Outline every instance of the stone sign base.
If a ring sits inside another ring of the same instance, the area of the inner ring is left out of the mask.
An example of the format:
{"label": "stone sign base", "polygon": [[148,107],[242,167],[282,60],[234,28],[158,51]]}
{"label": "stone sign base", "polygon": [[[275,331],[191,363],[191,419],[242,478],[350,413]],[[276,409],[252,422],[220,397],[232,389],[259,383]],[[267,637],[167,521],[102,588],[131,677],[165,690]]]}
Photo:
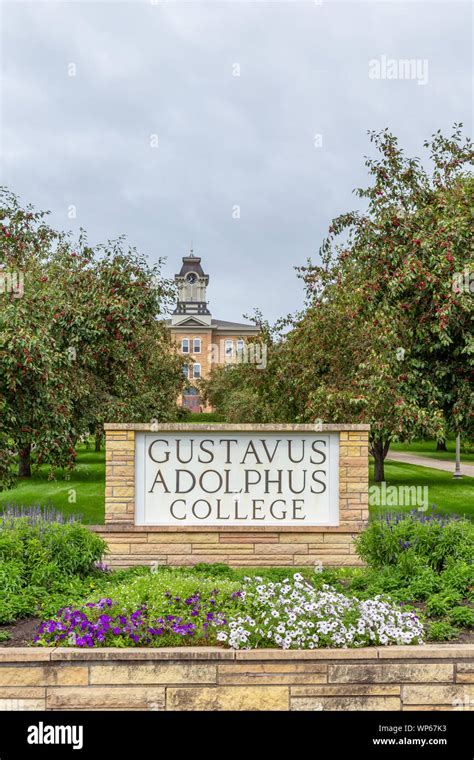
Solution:
{"label": "stone sign base", "polygon": [[302,529],[288,527],[284,529],[262,528],[244,532],[238,528],[233,529],[209,528],[205,530],[197,528],[180,529],[161,527],[126,526],[119,524],[92,527],[108,544],[107,564],[114,567],[125,567],[154,564],[176,566],[195,565],[199,563],[223,563],[236,567],[292,566],[297,567],[312,565],[323,568],[327,566],[357,566],[363,564],[355,552],[353,540],[356,534],[347,528],[334,528],[330,531],[322,528]]}

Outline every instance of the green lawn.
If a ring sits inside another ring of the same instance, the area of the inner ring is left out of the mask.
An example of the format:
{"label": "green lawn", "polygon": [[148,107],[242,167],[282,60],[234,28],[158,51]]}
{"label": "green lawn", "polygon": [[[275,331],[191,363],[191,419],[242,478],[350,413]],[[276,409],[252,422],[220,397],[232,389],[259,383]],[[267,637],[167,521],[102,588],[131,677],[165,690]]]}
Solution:
{"label": "green lawn", "polygon": [[[451,438],[446,441],[447,452],[440,452],[436,451],[436,441],[432,440],[417,440],[410,443],[392,443],[390,447],[393,451],[407,452],[412,454],[435,458],[440,460],[455,461],[455,439]],[[474,462],[474,452],[467,453],[461,449],[461,462],[468,463]]]}
{"label": "green lawn", "polygon": [[[77,467],[70,475],[70,480],[65,479],[63,471],[58,471],[55,480],[48,480],[48,467],[44,466],[33,472],[32,477],[20,479],[14,489],[0,492],[0,506],[5,504],[26,505],[49,505],[65,514],[79,514],[84,523],[100,524],[104,522],[105,466],[105,451],[97,453],[83,445],[77,448]],[[71,503],[70,496],[77,498],[75,503]]]}
{"label": "green lawn", "polygon": [[[49,481],[47,468],[43,467],[34,473],[31,479],[21,479],[15,488],[9,491],[0,492],[0,504],[32,505],[36,504],[52,506],[65,514],[80,514],[84,523],[102,524],[104,520],[104,482],[105,456],[104,452],[97,453],[81,445],[78,449],[77,467],[68,481],[60,471],[55,480]],[[387,462],[385,466],[386,485],[405,486],[428,486],[429,505],[435,504],[439,511],[464,515],[474,519],[474,478],[467,477],[457,480],[452,478],[451,473],[397,462]],[[71,503],[69,498],[70,492],[75,492],[77,502]],[[372,506],[372,513],[379,511],[380,507]],[[391,506],[385,509],[392,510],[399,508]],[[203,415],[195,415],[204,421]],[[373,478],[373,466],[371,466],[371,478]]]}
{"label": "green lawn", "polygon": [[[432,504],[436,505],[437,511],[464,516],[474,520],[474,477],[464,477],[460,479],[454,479],[451,473],[439,470],[396,462],[385,462],[385,477],[387,486],[428,486],[428,500],[430,508]],[[399,507],[389,506],[385,507],[373,506],[369,509],[373,515],[381,511],[409,511],[412,507]],[[371,464],[370,471],[371,485],[374,485],[373,478],[373,464]]]}

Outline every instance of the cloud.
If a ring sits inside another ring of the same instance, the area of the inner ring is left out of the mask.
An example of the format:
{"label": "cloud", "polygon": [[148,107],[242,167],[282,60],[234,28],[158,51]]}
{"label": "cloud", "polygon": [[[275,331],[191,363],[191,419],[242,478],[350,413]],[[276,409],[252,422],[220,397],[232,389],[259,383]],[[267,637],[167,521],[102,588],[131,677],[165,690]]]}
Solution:
{"label": "cloud", "polygon": [[[52,209],[52,222],[62,229],[85,228],[94,242],[124,234],[153,260],[167,255],[166,274],[173,275],[192,241],[211,279],[208,293],[214,317],[237,320],[258,305],[270,320],[302,306],[303,292],[293,268],[316,254],[332,217],[357,205],[351,189],[367,182],[363,156],[370,151],[366,130],[391,127],[409,153],[421,154],[423,140],[439,128],[448,132],[454,121],[464,121],[467,132],[471,129],[470,98],[470,4],[460,2],[409,3],[215,2],[204,3],[52,2],[2,2],[3,87],[2,92],[3,183],[38,207]],[[428,59],[429,81],[423,88],[414,81],[370,80],[369,60],[380,57]],[[71,203],[77,207],[77,220],[70,220],[66,213]],[[232,218],[233,207],[240,206],[240,219]],[[322,147],[315,147],[315,134],[321,134]],[[159,147],[150,147],[155,134]]]}

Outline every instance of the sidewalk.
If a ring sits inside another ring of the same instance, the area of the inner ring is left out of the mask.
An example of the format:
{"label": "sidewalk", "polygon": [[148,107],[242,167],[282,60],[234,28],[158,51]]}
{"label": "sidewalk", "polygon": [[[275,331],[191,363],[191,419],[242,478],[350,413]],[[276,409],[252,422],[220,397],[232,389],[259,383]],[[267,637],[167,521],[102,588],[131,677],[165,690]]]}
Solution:
{"label": "sidewalk", "polygon": [[[446,461],[424,456],[389,450],[386,459],[414,465],[422,466],[454,473],[455,465],[455,461]],[[461,474],[467,476],[474,477],[474,464],[463,464],[461,459]]]}

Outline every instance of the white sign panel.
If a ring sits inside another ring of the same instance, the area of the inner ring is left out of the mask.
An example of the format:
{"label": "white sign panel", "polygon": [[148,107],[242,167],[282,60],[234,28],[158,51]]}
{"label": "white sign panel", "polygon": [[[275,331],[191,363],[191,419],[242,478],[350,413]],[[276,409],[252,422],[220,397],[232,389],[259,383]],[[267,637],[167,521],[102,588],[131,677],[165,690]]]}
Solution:
{"label": "white sign panel", "polygon": [[207,526],[337,526],[339,522],[339,434],[270,432],[238,433],[180,431],[176,433],[136,433],[135,485],[136,509],[135,521],[137,525],[176,526],[194,525]]}

